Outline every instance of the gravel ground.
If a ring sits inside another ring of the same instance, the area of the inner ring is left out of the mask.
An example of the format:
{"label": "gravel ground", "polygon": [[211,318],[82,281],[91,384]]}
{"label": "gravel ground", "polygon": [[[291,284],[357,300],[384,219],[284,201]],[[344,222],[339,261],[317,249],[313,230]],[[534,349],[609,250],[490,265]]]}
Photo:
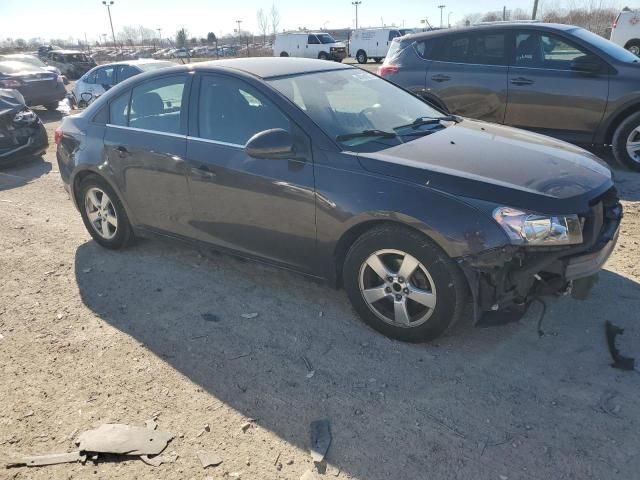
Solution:
{"label": "gravel ground", "polygon": [[[209,478],[296,479],[313,466],[308,451],[310,421],[329,418],[334,439],[327,457],[329,478],[386,479],[633,479],[640,470],[640,374],[612,369],[603,331],[606,319],[626,329],[618,343],[625,354],[640,356],[640,175],[616,170],[617,181],[626,209],[619,246],[600,277],[592,297],[582,302],[568,298],[549,301],[541,339],[536,332],[538,306],[517,323],[493,328],[468,328],[428,345],[410,345],[392,341],[371,331],[353,314],[344,293],[284,271],[177,244],[145,240],[122,252],[107,251],[93,243],[60,182],[53,145],[44,157],[0,173],[0,373],[0,453],[2,457],[72,451],[78,433],[110,421],[141,425],[155,415],[160,428],[177,434],[167,450],[179,454],[177,462],[154,468],[137,459],[107,458],[94,463],[1,470],[0,478],[35,479],[103,478],[108,479],[205,479]],[[220,466],[203,469],[195,455],[198,450],[217,452],[224,460]],[[52,136],[60,115],[40,111]],[[242,313],[258,312],[256,318],[242,318]],[[241,426],[250,419],[255,419],[245,432]]]}

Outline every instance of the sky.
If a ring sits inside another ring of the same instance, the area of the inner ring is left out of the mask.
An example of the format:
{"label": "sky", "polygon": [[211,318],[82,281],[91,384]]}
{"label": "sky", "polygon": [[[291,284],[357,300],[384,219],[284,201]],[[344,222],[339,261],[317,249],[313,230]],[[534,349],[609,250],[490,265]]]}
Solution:
{"label": "sky", "polygon": [[[201,37],[211,30],[218,36],[232,32],[237,27],[236,20],[242,20],[242,29],[258,33],[256,14],[260,8],[268,12],[273,2],[280,12],[281,20],[279,30],[305,27],[309,29],[354,27],[355,9],[349,0],[176,0],[115,0],[111,10],[116,36],[122,25],[143,26],[154,29],[162,28],[162,37],[173,36],[179,28],[186,28],[191,36]],[[107,11],[100,0],[0,0],[0,39],[11,38],[63,38],[84,39],[85,33],[89,41],[98,40],[101,33],[110,33]],[[359,8],[359,26],[379,26],[383,24],[415,27],[420,25],[420,20],[427,17],[431,25],[440,26],[440,11],[436,5],[446,4],[443,13],[445,25],[449,14],[452,25],[462,19],[466,14],[502,10],[505,0],[404,0],[363,0]],[[534,0],[509,0],[507,8],[522,8],[529,12]]]}

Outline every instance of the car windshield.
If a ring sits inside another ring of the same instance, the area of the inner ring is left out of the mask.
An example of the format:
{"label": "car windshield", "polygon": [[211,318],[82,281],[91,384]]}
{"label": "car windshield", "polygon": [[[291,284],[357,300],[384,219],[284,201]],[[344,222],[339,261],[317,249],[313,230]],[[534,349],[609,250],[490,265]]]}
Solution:
{"label": "car windshield", "polygon": [[411,94],[367,72],[354,68],[344,69],[279,77],[269,80],[270,84],[287,97],[308,115],[316,124],[345,149],[353,151],[369,152],[382,150],[401,143],[405,143],[444,128],[447,124],[439,121],[442,114]]}
{"label": "car windshield", "polygon": [[41,69],[32,65],[26,63],[15,61],[4,61],[0,63],[0,73],[7,74],[13,74],[23,72],[27,72],[42,71]]}
{"label": "car windshield", "polygon": [[322,44],[325,44],[336,43],[336,41],[331,35],[327,34],[316,34],[317,37]]}
{"label": "car windshield", "polygon": [[150,71],[158,69],[163,68],[174,66],[177,64],[169,61],[160,61],[158,62],[153,62],[137,64],[137,67],[141,69],[143,71]]}
{"label": "car windshield", "polygon": [[638,57],[624,48],[600,36],[582,28],[576,28],[570,31],[576,37],[594,46],[610,56],[621,62],[638,63],[639,59]]}

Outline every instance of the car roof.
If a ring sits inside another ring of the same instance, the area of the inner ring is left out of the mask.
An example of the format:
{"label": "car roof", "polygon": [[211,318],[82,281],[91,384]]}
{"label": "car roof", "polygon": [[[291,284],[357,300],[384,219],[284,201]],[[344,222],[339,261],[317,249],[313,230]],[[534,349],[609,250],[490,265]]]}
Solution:
{"label": "car roof", "polygon": [[356,68],[349,65],[325,60],[303,58],[287,57],[256,57],[252,58],[230,59],[216,60],[192,64],[193,69],[198,70],[205,70],[217,67],[223,67],[237,70],[245,72],[261,78],[266,78],[332,70],[342,70]]}
{"label": "car roof", "polygon": [[65,54],[84,54],[84,52],[75,50],[65,50],[61,49],[59,50],[53,50],[49,51],[52,53]]}
{"label": "car roof", "polygon": [[401,38],[405,40],[416,40],[431,37],[441,36],[451,34],[483,31],[490,30],[495,31],[495,30],[523,28],[532,29],[552,31],[569,31],[580,27],[572,25],[525,21],[521,22],[510,22],[499,22],[448,29],[442,29],[416,33],[407,35]]}

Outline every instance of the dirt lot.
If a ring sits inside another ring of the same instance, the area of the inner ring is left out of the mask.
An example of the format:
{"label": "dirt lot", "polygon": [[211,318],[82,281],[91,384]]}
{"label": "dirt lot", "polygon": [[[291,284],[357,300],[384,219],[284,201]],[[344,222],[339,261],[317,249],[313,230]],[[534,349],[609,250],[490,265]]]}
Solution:
{"label": "dirt lot", "polygon": [[[175,463],[153,468],[136,459],[107,458],[96,463],[0,470],[0,478],[35,479],[103,478],[174,479],[236,478],[253,479],[297,479],[313,465],[308,452],[310,421],[320,418],[330,419],[333,439],[328,458],[327,478],[386,479],[633,479],[640,470],[640,374],[612,369],[602,327],[607,318],[626,329],[619,346],[626,355],[640,355],[640,175],[615,171],[626,212],[619,244],[590,300],[582,302],[568,298],[550,301],[541,339],[536,332],[538,306],[518,323],[492,328],[469,328],[430,345],[408,345],[386,339],[365,327],[353,313],[343,293],[290,273],[179,245],[147,240],[119,253],[102,249],[91,240],[60,182],[53,146],[44,158],[0,173],[0,369],[0,456],[72,451],[78,432],[109,422],[139,424],[155,416],[160,428],[177,434],[167,449],[180,455]],[[198,450],[215,451],[225,459],[220,466],[203,469],[195,456]],[[51,135],[60,116],[41,111]],[[240,427],[250,418],[256,421],[244,433]],[[258,312],[257,318],[242,318],[248,312]],[[303,355],[315,373],[310,375]]]}

